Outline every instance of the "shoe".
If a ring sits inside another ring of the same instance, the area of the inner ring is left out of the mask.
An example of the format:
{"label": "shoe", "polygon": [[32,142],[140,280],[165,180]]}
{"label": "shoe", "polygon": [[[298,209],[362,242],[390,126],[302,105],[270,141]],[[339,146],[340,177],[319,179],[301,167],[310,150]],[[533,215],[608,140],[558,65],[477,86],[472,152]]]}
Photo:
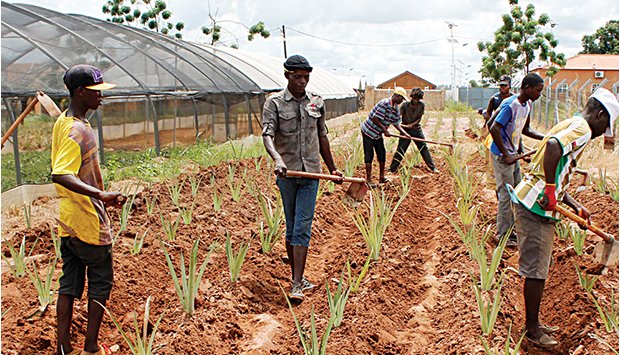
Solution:
{"label": "shoe", "polygon": [[557,326],[552,326],[546,325],[542,323],[539,323],[539,328],[543,333],[547,334],[551,334],[557,332],[560,328]]}
{"label": "shoe", "polygon": [[531,342],[535,345],[544,348],[551,348],[556,346],[560,343],[558,341],[543,332],[539,338],[535,339],[531,338],[527,333],[525,337]]}
{"label": "shoe", "polygon": [[379,184],[380,182],[381,184],[389,182],[389,181],[388,179],[384,177],[385,178],[380,178],[379,180]]}
{"label": "shoe", "polygon": [[368,182],[367,184],[370,189],[374,189],[378,187],[378,185],[377,184],[372,182]]}
{"label": "shoe", "polygon": [[439,173],[439,170],[437,168],[433,168],[432,167],[431,172],[435,174],[438,173]]}
{"label": "shoe", "polygon": [[291,299],[298,300],[302,301],[304,298],[303,290],[302,288],[302,284],[294,281],[292,283],[291,290],[289,294],[289,298]]}
{"label": "shoe", "polygon": [[311,290],[317,286],[313,284],[304,276],[303,275],[301,282],[302,287],[302,291],[306,291]]}

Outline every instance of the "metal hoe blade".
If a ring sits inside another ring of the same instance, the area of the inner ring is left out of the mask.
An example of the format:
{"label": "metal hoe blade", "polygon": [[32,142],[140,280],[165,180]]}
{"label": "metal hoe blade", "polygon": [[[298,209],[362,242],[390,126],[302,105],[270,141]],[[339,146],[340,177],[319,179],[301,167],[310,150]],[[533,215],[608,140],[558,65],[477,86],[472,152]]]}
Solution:
{"label": "metal hoe blade", "polygon": [[601,241],[596,244],[594,251],[597,261],[601,264],[609,267],[614,265],[618,263],[619,259],[619,245],[617,240],[614,240],[610,242]]}
{"label": "metal hoe blade", "polygon": [[350,185],[344,196],[343,202],[350,207],[356,208],[360,205],[364,198],[368,190],[368,186],[364,183],[353,182]]}

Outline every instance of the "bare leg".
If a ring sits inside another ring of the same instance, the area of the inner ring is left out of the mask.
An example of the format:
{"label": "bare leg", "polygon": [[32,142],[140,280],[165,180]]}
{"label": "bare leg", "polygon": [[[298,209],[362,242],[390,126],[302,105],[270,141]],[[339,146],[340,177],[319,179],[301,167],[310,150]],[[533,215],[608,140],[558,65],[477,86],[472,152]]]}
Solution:
{"label": "bare leg", "polygon": [[294,245],[296,246],[293,246],[294,260],[295,267],[294,272],[293,278],[294,282],[301,283],[301,279],[302,279],[305,267],[307,255],[308,247]]}
{"label": "bare leg", "polygon": [[[95,352],[99,351],[98,339],[99,331],[103,316],[104,308],[92,299],[89,298],[88,305],[88,322],[85,340],[84,350],[88,352]],[[103,301],[99,301],[104,307],[106,302],[104,299]]]}
{"label": "bare leg", "polygon": [[64,353],[67,354],[74,350],[71,345],[70,328],[72,320],[72,314],[74,301],[74,297],[67,295],[61,294],[58,296],[57,307],[57,345],[56,354],[60,355]]}

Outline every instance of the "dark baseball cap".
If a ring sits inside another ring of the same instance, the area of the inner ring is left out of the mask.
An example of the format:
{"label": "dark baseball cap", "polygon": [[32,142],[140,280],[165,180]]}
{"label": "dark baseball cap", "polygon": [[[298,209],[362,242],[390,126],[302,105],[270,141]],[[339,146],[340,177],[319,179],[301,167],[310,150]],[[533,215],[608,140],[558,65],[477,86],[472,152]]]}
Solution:
{"label": "dark baseball cap", "polygon": [[506,85],[510,86],[511,84],[511,79],[508,75],[504,75],[500,77],[499,85],[502,86],[502,85]]}
{"label": "dark baseball cap", "polygon": [[300,55],[291,55],[284,63],[284,68],[288,71],[301,70],[305,70],[309,72],[311,72],[313,68],[310,65],[307,59],[304,57]]}
{"label": "dark baseball cap", "polygon": [[91,65],[80,64],[73,66],[66,71],[63,77],[64,85],[69,89],[75,89],[79,87],[83,87],[92,90],[108,90],[115,87],[117,85],[104,82],[101,70]]}

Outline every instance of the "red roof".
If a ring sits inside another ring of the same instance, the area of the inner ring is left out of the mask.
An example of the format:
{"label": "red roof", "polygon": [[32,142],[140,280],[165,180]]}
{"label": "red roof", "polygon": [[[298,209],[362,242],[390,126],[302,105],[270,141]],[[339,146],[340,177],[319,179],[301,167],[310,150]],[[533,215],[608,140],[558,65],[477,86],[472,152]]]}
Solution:
{"label": "red roof", "polygon": [[567,63],[563,69],[584,70],[619,70],[619,55],[605,54],[580,54],[573,57],[567,59]]}

